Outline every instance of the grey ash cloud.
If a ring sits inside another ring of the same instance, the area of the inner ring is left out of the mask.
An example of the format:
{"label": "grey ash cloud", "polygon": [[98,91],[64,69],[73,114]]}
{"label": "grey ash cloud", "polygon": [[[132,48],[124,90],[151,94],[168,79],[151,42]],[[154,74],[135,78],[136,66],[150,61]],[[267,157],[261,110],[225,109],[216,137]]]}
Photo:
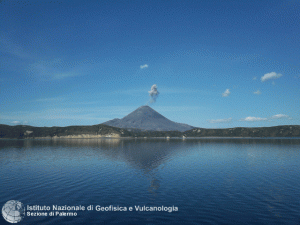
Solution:
{"label": "grey ash cloud", "polygon": [[150,91],[148,91],[150,98],[150,103],[155,103],[157,98],[159,95],[159,93],[157,89],[157,85],[156,84],[152,85],[152,86]]}

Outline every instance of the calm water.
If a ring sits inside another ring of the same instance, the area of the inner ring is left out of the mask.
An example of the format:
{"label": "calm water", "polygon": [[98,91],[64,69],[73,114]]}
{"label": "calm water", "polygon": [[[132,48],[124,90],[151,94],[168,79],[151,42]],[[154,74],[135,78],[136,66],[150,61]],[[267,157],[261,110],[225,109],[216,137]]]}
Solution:
{"label": "calm water", "polygon": [[[67,140],[0,140],[0,208],[9,200],[20,200],[26,207],[35,205],[52,207],[50,211],[37,211],[41,212],[51,212],[53,205],[68,206],[94,206],[93,210],[64,212],[77,212],[77,216],[26,216],[20,224],[210,224],[300,224],[300,139],[226,139],[162,140],[74,139]],[[178,211],[129,211],[128,207],[139,206],[178,207]],[[116,206],[127,207],[127,211],[98,211],[94,208],[98,205],[107,207],[111,205]],[[0,224],[9,224],[1,216]]]}

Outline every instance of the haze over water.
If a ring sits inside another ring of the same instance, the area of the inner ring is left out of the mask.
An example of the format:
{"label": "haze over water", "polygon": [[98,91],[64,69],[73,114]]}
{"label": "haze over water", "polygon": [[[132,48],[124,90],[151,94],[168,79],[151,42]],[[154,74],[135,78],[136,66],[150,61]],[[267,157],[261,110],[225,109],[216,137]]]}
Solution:
{"label": "haze over water", "polygon": [[[75,206],[79,205],[122,206],[155,206],[178,207],[178,211],[168,212],[113,212],[83,211],[78,211],[76,217],[30,217],[26,216],[21,224],[170,224],[300,224],[300,218],[300,139],[210,139],[170,139],[77,139],[55,140],[0,140],[0,208],[9,200],[19,200],[25,205],[62,205]],[[1,216],[0,223],[6,223]]]}

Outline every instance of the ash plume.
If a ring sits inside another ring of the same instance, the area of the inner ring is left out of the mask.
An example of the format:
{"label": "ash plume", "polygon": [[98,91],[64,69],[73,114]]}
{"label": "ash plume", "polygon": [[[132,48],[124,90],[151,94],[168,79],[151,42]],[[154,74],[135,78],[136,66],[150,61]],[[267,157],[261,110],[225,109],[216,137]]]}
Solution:
{"label": "ash plume", "polygon": [[152,86],[150,91],[148,91],[149,93],[150,99],[149,103],[155,103],[157,98],[159,94],[159,93],[157,89],[157,85],[155,84],[153,85]]}

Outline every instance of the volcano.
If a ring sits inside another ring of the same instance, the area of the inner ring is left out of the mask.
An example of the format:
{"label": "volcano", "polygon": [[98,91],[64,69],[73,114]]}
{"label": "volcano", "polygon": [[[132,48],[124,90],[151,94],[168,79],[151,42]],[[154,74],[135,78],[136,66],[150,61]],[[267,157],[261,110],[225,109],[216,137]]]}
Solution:
{"label": "volcano", "polygon": [[162,131],[179,131],[183,132],[195,128],[191,126],[186,124],[178,123],[172,121],[163,116],[148,106],[141,106],[134,111],[123,118],[121,119],[115,119],[108,121],[102,124],[120,128],[125,128],[129,129],[130,128],[143,130]]}

